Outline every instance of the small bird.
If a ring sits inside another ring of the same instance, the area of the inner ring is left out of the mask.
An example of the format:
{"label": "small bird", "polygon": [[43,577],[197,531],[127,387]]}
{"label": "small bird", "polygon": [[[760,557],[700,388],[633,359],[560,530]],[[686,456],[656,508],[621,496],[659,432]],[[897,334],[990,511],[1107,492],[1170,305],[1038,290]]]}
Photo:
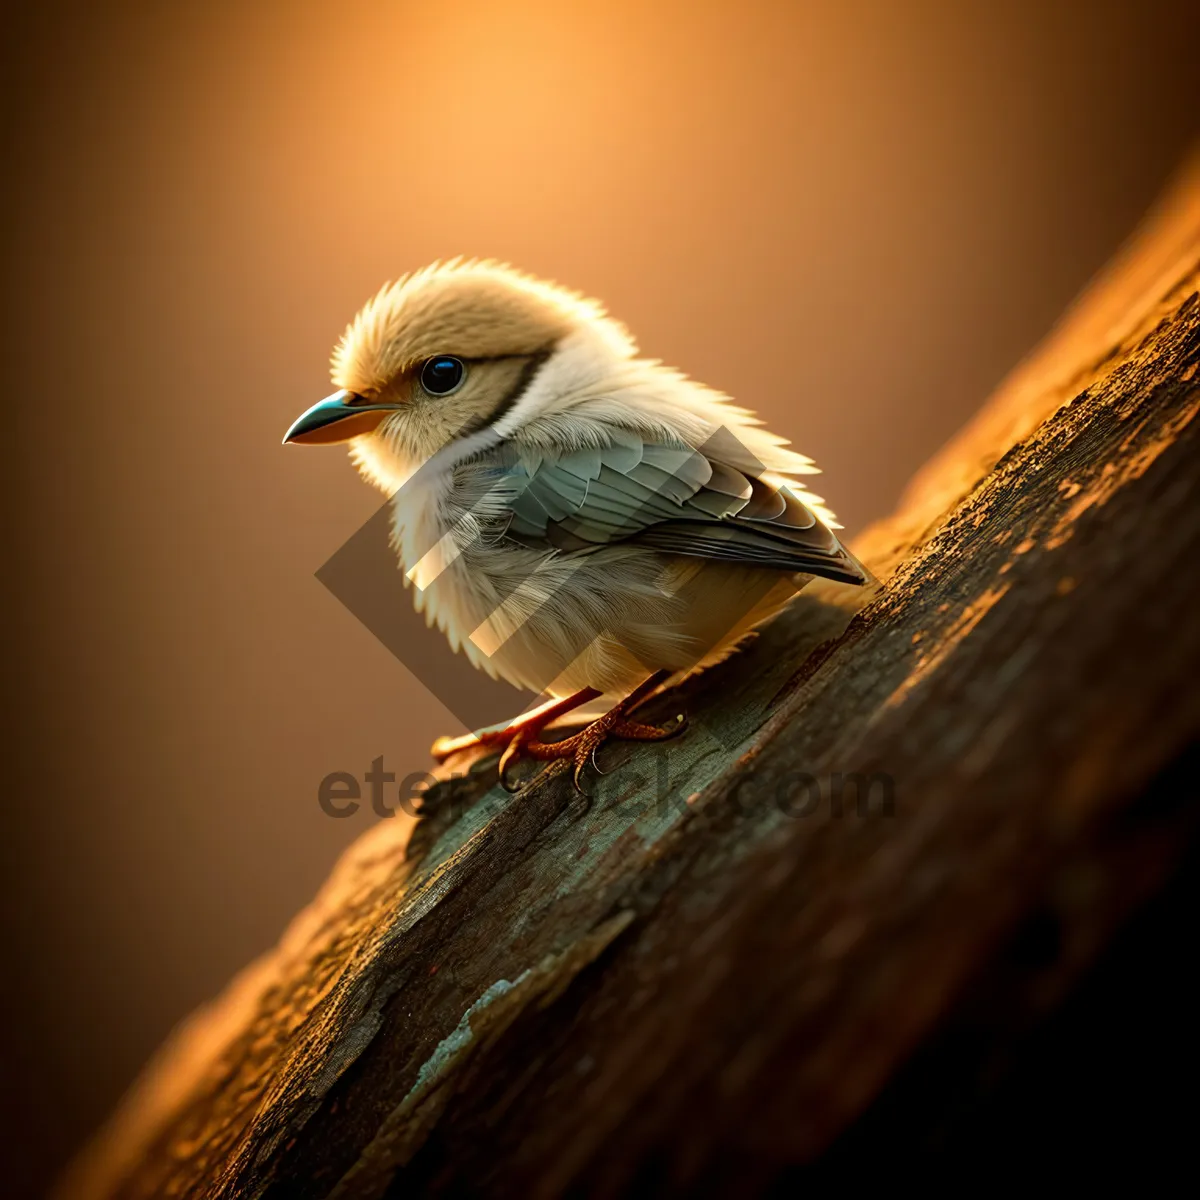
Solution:
{"label": "small bird", "polygon": [[[654,726],[634,719],[633,710],[669,679],[718,661],[816,575],[861,586],[870,576],[836,537],[833,514],[799,482],[816,467],[730,398],[653,359],[641,357],[631,333],[593,299],[491,260],[457,260],[432,265],[384,286],[352,320],[331,356],[335,392],[302,414],[286,433],[284,444],[346,444],[361,475],[392,498],[393,542],[419,610],[478,668],[550,699],[507,725],[433,744],[438,760],[475,743],[502,747],[500,779],[518,758],[571,760],[576,781],[606,739],[657,740],[674,735],[683,723]],[[556,741],[540,740],[549,723],[594,701],[610,706],[576,734]]]}

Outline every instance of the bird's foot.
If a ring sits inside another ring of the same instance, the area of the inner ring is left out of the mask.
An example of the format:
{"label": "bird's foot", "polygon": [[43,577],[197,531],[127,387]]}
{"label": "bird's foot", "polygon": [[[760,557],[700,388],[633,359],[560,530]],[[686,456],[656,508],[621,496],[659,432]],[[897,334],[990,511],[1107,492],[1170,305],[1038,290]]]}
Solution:
{"label": "bird's foot", "polygon": [[537,736],[544,727],[530,724],[517,731],[500,758],[499,771],[501,783],[509,790],[513,790],[508,781],[508,769],[523,757],[545,762],[568,759],[573,762],[573,778],[576,789],[582,793],[582,773],[590,763],[597,772],[604,774],[595,761],[595,753],[611,738],[638,741],[660,741],[674,736],[682,731],[686,723],[682,713],[669,725],[659,726],[636,721],[628,715],[669,676],[670,672],[660,671],[653,675],[611,709],[574,734],[555,742],[541,742]]}
{"label": "bird's foot", "polygon": [[496,749],[507,747],[518,737],[540,733],[553,721],[580,706],[598,697],[601,693],[591,688],[586,688],[568,697],[551,701],[524,714],[506,726],[488,729],[456,737],[440,737],[432,744],[430,752],[435,761],[440,764],[456,754],[480,747]]}

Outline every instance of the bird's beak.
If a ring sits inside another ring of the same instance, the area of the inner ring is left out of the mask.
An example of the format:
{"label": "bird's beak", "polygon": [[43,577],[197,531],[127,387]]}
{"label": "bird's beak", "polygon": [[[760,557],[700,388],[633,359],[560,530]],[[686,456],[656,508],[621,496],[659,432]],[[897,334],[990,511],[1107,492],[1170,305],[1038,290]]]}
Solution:
{"label": "bird's beak", "polygon": [[290,427],[284,437],[283,443],[322,445],[342,443],[375,430],[388,413],[396,411],[398,405],[366,403],[363,398],[345,390],[340,390],[305,411]]}

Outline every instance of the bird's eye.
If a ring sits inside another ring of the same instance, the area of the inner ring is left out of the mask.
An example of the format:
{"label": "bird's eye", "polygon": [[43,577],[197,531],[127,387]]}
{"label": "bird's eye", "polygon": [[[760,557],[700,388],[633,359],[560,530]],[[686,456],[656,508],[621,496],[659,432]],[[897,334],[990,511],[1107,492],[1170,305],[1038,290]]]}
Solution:
{"label": "bird's eye", "polygon": [[428,393],[435,396],[442,396],[452,393],[460,387],[466,375],[466,368],[461,360],[450,356],[437,356],[426,361],[422,367],[420,375],[420,382],[423,389]]}

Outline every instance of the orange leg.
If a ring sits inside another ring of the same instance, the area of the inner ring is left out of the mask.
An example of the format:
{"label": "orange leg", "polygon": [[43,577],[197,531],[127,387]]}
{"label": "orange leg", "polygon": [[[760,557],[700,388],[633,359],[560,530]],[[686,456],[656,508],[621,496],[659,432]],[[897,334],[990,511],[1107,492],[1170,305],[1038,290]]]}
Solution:
{"label": "orange leg", "polygon": [[573,777],[576,788],[582,792],[581,775],[590,761],[595,767],[594,754],[611,737],[641,741],[658,741],[674,736],[683,729],[682,717],[672,726],[660,727],[631,720],[629,714],[663,682],[670,676],[671,672],[663,670],[655,673],[611,709],[576,733],[559,741],[546,743],[535,739],[545,725],[528,725],[515,734],[501,758],[499,768],[501,782],[507,787],[506,778],[507,768],[523,755],[539,761],[570,759],[574,765]]}
{"label": "orange leg", "polygon": [[439,764],[455,754],[481,745],[487,747],[507,747],[518,737],[539,733],[551,722],[600,696],[600,692],[592,688],[585,688],[570,696],[550,701],[524,714],[502,728],[486,730],[453,738],[442,736],[431,745],[431,755]]}

